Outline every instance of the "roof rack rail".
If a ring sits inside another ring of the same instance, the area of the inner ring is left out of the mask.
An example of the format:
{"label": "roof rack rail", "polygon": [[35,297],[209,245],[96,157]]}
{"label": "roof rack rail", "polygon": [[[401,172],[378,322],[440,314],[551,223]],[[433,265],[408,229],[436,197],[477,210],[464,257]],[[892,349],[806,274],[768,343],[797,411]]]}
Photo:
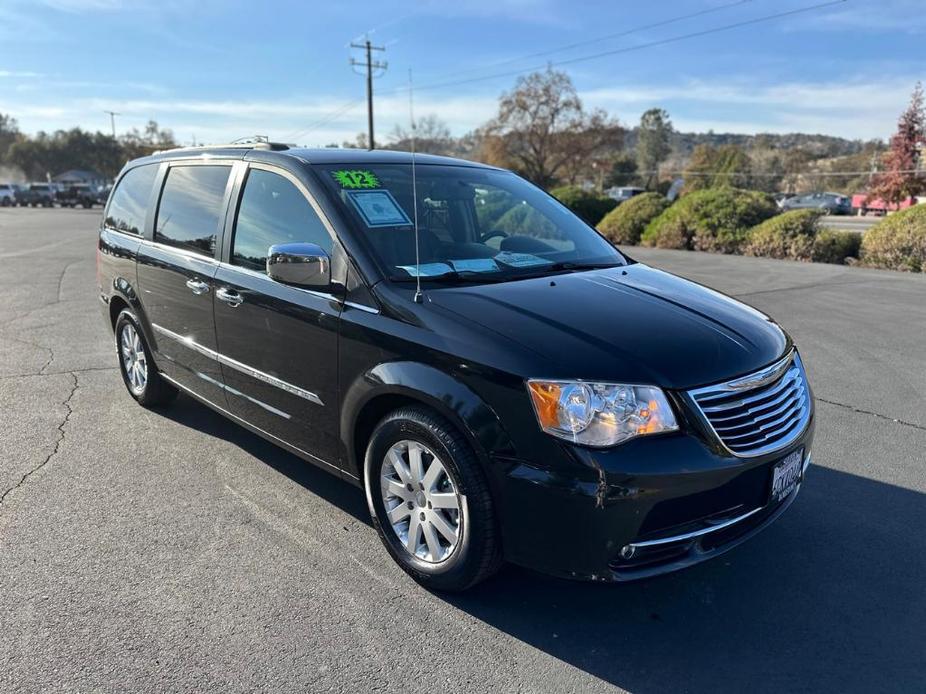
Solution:
{"label": "roof rack rail", "polygon": [[265,136],[258,135],[247,137],[239,138],[229,143],[204,144],[187,146],[182,146],[156,151],[152,154],[160,154],[164,152],[171,151],[215,149],[258,149],[276,151],[284,151],[289,149],[292,145],[276,142],[272,142]]}

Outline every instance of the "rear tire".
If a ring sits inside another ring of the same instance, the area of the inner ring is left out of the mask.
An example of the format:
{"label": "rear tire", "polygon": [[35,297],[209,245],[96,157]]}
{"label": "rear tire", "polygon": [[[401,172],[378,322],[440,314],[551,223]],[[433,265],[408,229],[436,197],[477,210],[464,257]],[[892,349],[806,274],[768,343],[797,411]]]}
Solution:
{"label": "rear tire", "polygon": [[388,414],[376,428],[368,444],[364,465],[364,480],[367,499],[374,525],[389,554],[413,579],[428,589],[442,591],[463,591],[494,574],[503,562],[497,522],[488,485],[475,453],[465,438],[444,418],[423,406],[407,406]]}
{"label": "rear tire", "polygon": [[128,308],[119,313],[115,326],[115,335],[117,356],[123,381],[130,395],[140,404],[146,407],[153,407],[170,403],[177,397],[178,390],[161,376],[153,359],[148,345],[135,314]]}

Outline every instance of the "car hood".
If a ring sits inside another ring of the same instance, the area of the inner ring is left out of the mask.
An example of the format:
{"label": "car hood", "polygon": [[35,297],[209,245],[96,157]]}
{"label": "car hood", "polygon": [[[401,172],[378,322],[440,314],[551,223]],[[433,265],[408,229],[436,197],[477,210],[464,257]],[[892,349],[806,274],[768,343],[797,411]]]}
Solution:
{"label": "car hood", "polygon": [[566,378],[658,385],[666,388],[685,389],[749,373],[781,357],[791,344],[789,338],[769,317],[748,306],[708,288],[642,264],[492,284],[445,287],[428,292],[431,304],[521,344],[527,352],[539,358],[533,368],[545,371],[526,375],[535,377]]}

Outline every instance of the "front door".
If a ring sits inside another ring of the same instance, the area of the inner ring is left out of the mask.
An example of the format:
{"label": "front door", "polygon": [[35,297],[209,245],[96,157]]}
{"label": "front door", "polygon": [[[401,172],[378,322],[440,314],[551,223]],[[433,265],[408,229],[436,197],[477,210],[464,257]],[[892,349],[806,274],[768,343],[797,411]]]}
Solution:
{"label": "front door", "polygon": [[221,370],[217,360],[213,312],[213,279],[218,268],[215,254],[220,222],[224,221],[230,166],[175,164],[168,169],[157,212],[153,240],[142,244],[138,253],[137,268],[141,302],[151,328],[157,365],[168,377],[224,408],[225,400]]}
{"label": "front door", "polygon": [[245,177],[226,264],[222,262],[214,279],[216,332],[229,409],[244,420],[334,468],[338,468],[338,385],[337,378],[339,302],[324,289],[312,291],[278,283],[266,275],[266,258],[271,245],[293,242],[312,242],[332,254],[334,241],[302,186],[290,174],[252,164]]}

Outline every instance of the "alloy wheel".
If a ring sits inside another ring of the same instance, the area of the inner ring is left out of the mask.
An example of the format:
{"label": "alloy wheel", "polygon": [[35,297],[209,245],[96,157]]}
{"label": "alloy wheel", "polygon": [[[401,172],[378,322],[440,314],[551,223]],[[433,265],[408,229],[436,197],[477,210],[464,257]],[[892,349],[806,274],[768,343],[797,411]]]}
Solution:
{"label": "alloy wheel", "polygon": [[121,356],[126,377],[133,393],[139,395],[144,392],[148,378],[148,370],[145,352],[139,334],[133,325],[126,323],[121,330],[119,344]]}
{"label": "alloy wheel", "polygon": [[394,444],[387,452],[382,462],[380,479],[382,499],[391,528],[407,552],[423,562],[438,563],[449,558],[457,548],[461,531],[460,495],[444,464],[436,454],[421,443],[411,440],[403,440]]}

